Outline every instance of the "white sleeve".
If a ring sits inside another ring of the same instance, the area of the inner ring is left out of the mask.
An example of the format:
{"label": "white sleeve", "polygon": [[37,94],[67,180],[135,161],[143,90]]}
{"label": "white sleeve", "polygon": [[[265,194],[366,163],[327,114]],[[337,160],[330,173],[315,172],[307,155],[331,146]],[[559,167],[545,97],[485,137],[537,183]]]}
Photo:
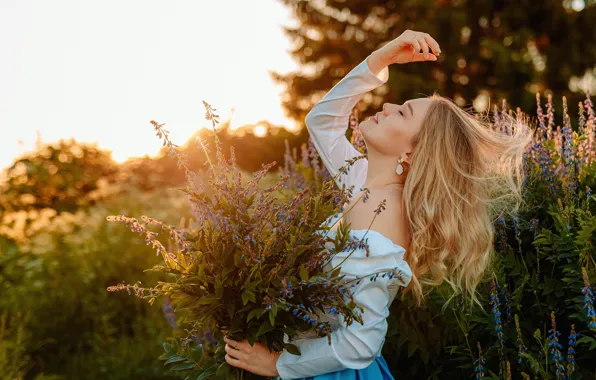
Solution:
{"label": "white sleeve", "polygon": [[[374,89],[387,82],[388,78],[388,67],[383,68],[378,75],[372,73],[365,59],[332,88],[320,101],[315,104],[305,118],[305,123],[315,146],[325,166],[332,176],[336,175],[341,167],[347,163],[345,161],[362,154],[353,147],[345,135],[349,125],[349,115],[363,94]],[[354,184],[356,192],[365,182],[368,163],[366,159],[360,159],[352,166],[347,174],[342,174],[337,183],[340,188],[344,183],[347,189]]]}
{"label": "white sleeve", "polygon": [[407,286],[411,278],[410,268],[404,260],[391,254],[385,256],[356,258],[349,257],[342,265],[342,274],[346,268],[346,280],[349,273],[359,272],[363,275],[383,269],[398,269],[404,276],[390,278],[388,274],[382,278],[382,274],[371,280],[371,276],[361,279],[361,283],[351,289],[355,302],[364,309],[360,311],[364,324],[355,321],[347,327],[341,314],[338,316],[339,324],[338,328],[331,332],[331,345],[326,337],[307,338],[290,341],[299,348],[301,355],[295,355],[284,350],[279,357],[276,366],[282,380],[314,376],[350,368],[355,369],[363,369],[370,365],[381,351],[384,343],[388,325],[386,319],[389,315],[389,307],[395,293],[390,295],[389,286]]}

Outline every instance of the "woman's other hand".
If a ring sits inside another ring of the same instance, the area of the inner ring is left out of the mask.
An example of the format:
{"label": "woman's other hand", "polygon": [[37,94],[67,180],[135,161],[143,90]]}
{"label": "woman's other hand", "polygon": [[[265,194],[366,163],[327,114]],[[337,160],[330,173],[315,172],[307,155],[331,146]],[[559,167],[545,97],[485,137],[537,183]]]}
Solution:
{"label": "woman's other hand", "polygon": [[225,359],[228,364],[251,372],[257,375],[273,377],[279,375],[276,366],[277,360],[282,352],[270,352],[268,347],[256,341],[253,347],[246,340],[239,342],[224,337],[226,354]]}
{"label": "woman's other hand", "polygon": [[401,64],[413,62],[430,61],[436,61],[438,56],[441,52],[439,45],[436,40],[427,33],[409,30],[406,30],[398,37],[386,44],[374,52],[379,56],[381,60],[387,63],[396,63]]}

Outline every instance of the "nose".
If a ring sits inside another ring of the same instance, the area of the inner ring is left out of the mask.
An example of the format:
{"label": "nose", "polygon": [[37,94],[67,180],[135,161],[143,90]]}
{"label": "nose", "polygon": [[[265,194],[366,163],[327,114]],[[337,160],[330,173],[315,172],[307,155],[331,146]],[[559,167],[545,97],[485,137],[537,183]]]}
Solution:
{"label": "nose", "polygon": [[388,113],[388,108],[389,104],[388,103],[384,103],[382,109],[383,109],[383,113],[386,117]]}
{"label": "nose", "polygon": [[398,106],[397,105],[389,103],[385,103],[382,108],[383,110],[383,114],[387,117],[390,111],[390,110],[394,108],[394,106]]}

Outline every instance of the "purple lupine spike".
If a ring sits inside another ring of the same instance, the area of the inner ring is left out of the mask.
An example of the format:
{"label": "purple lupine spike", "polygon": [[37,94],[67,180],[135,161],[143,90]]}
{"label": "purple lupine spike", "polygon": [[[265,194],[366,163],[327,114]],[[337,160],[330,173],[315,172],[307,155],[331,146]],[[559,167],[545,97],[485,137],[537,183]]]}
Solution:
{"label": "purple lupine spike", "polygon": [[537,113],[537,117],[539,122],[540,130],[540,137],[541,141],[546,138],[546,127],[544,119],[544,115],[542,109],[540,101],[540,94],[536,92]]}
{"label": "purple lupine spike", "polygon": [[547,139],[549,140],[553,138],[553,128],[555,127],[554,114],[554,107],[552,101],[552,95],[548,93],[547,98],[547,105],[546,103],[547,112],[546,117],[548,122],[547,127]]}
{"label": "purple lupine spike", "polygon": [[586,134],[588,137],[588,150],[587,148],[588,165],[590,165],[593,160],[593,156],[595,152],[596,138],[596,119],[594,113],[594,108],[590,97],[590,93],[589,88],[586,92],[586,99],[584,102],[584,107],[586,111],[587,118],[586,123]]}
{"label": "purple lupine spike", "polygon": [[500,125],[500,117],[498,107],[495,103],[493,106],[493,127],[495,131],[497,131],[501,132]]}
{"label": "purple lupine spike", "polygon": [[519,319],[517,314],[514,315],[514,316],[516,331],[516,341],[518,348],[518,359],[516,363],[521,364],[522,358],[521,354],[526,352],[527,348],[523,342],[522,334],[521,331],[519,323]]}
{"label": "purple lupine spike", "polygon": [[482,351],[480,343],[481,342],[477,342],[478,352],[478,359],[474,359],[474,362],[473,362],[475,366],[474,370],[476,375],[476,380],[480,380],[484,378],[484,373],[486,361],[482,354]]}
{"label": "purple lupine spike", "polygon": [[548,345],[550,348],[549,352],[551,353],[552,357],[552,361],[555,365],[557,379],[566,379],[565,371],[563,366],[561,363],[563,359],[561,352],[562,346],[559,342],[559,338],[558,338],[561,334],[556,328],[555,314],[551,311],[550,317],[551,321],[551,329],[547,330],[550,334],[548,337],[549,341]]}
{"label": "purple lupine spike", "polygon": [[563,123],[562,136],[565,140],[562,145],[562,149],[564,161],[564,165],[563,178],[566,183],[566,189],[569,194],[574,195],[577,188],[577,180],[575,170],[575,155],[573,150],[574,146],[573,141],[573,131],[572,131],[570,118],[568,114],[567,100],[565,96],[563,96]]}
{"label": "purple lupine spike", "polygon": [[301,159],[303,166],[308,167],[310,166],[309,151],[306,143],[302,143],[304,144],[301,144]]}
{"label": "purple lupine spike", "polygon": [[594,309],[594,297],[593,293],[591,289],[591,285],[588,276],[586,267],[582,267],[582,277],[584,282],[584,286],[582,289],[582,293],[584,296],[584,309],[586,309],[587,315],[589,321],[587,326],[592,329],[596,329],[596,313]]}
{"label": "purple lupine spike", "polygon": [[575,347],[577,342],[577,338],[580,334],[575,332],[575,324],[571,324],[571,329],[569,337],[568,335],[568,339],[567,362],[568,362],[567,369],[567,375],[570,379],[572,374],[575,369]]}

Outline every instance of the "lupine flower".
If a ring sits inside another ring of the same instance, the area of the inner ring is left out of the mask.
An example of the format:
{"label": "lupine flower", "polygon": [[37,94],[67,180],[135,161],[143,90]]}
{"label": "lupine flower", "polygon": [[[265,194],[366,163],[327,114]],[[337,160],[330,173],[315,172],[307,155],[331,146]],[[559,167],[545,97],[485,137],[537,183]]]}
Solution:
{"label": "lupine flower", "polygon": [[515,216],[512,217],[514,230],[515,232],[515,236],[518,243],[518,251],[521,255],[522,251],[522,243],[521,236],[520,219]]}
{"label": "lupine flower", "polygon": [[547,94],[547,105],[546,103],[547,112],[546,117],[548,122],[547,125],[547,139],[549,140],[553,138],[553,128],[555,127],[554,114],[554,108],[552,100],[552,96],[551,94]]}
{"label": "lupine flower", "polygon": [[475,366],[474,370],[476,374],[476,380],[480,380],[484,377],[484,373],[486,361],[484,357],[482,355],[482,350],[480,344],[480,342],[477,342],[478,352],[478,359],[474,359],[474,366]]}
{"label": "lupine flower", "polygon": [[568,339],[567,366],[567,375],[570,379],[572,374],[575,369],[575,348],[577,340],[579,333],[576,333],[575,328],[575,324],[571,324],[571,331]]}
{"label": "lupine flower", "polygon": [[309,167],[310,165],[309,151],[306,143],[302,143],[304,144],[301,144],[301,160],[302,164],[306,167]]}
{"label": "lupine flower", "polygon": [[375,214],[378,215],[384,210],[386,209],[386,201],[384,198],[383,200],[379,205],[374,211]]}
{"label": "lupine flower", "polygon": [[565,371],[563,366],[560,362],[563,360],[561,352],[562,346],[559,342],[558,338],[561,334],[556,328],[556,324],[554,312],[551,311],[550,317],[551,319],[551,329],[547,330],[550,334],[548,337],[549,341],[548,346],[550,348],[549,352],[551,353],[552,357],[551,361],[555,364],[556,374],[557,379],[566,379]]}
{"label": "lupine flower", "polygon": [[593,294],[589,280],[586,268],[582,266],[582,275],[584,282],[584,286],[582,290],[582,294],[584,294],[584,306],[583,308],[587,310],[588,326],[592,329],[596,329],[596,313],[594,309],[594,298]]}
{"label": "lupine flower", "polygon": [[173,308],[170,302],[169,298],[165,297],[162,305],[162,309],[167,320],[170,325],[174,330],[177,329],[177,321],[176,316],[173,311]]}
{"label": "lupine flower", "polygon": [[540,102],[540,94],[536,92],[537,113],[537,118],[539,122],[540,129],[539,130],[540,134],[539,135],[542,141],[543,138],[547,138],[546,131],[546,126],[544,120],[544,116]]}
{"label": "lupine flower", "polygon": [[366,202],[369,198],[370,193],[370,189],[366,188],[362,189],[362,188],[359,190],[363,191],[363,203],[367,203]]}
{"label": "lupine flower", "polygon": [[489,304],[492,306],[491,311],[492,312],[495,325],[495,332],[501,343],[503,342],[503,337],[501,317],[501,313],[499,309],[500,304],[499,300],[498,293],[495,276],[493,276],[491,280],[490,295],[490,300]]}
{"label": "lupine flower", "polygon": [[592,157],[595,152],[594,147],[596,136],[596,118],[594,112],[594,108],[590,97],[590,93],[589,88],[586,92],[586,99],[584,102],[584,107],[586,111],[587,116],[586,127],[586,134],[588,137],[588,148],[586,153],[587,157],[588,164],[592,163]]}
{"label": "lupine flower", "polygon": [[358,111],[355,107],[351,113],[349,119],[349,125],[352,130],[351,143],[360,153],[365,154],[367,150],[365,142],[361,132],[359,128],[358,119]]}
{"label": "lupine flower", "polygon": [[511,320],[511,313],[512,313],[510,301],[508,292],[505,291],[506,286],[502,286],[500,291],[500,295],[502,295],[504,299],[505,303],[506,312],[507,320]]}
{"label": "lupine flower", "polygon": [[514,319],[515,319],[516,335],[516,341],[518,348],[518,359],[517,363],[521,365],[521,358],[522,358],[521,354],[526,352],[528,350],[527,349],[523,342],[522,335],[519,324],[519,319],[517,314],[515,314]]}
{"label": "lupine flower", "polygon": [[533,231],[533,238],[535,239],[536,237],[538,232],[538,228],[539,218],[532,218],[530,221],[531,226],[529,228],[530,231]]}
{"label": "lupine flower", "polygon": [[[359,155],[361,156],[356,156],[350,159],[344,161],[347,163],[345,164],[337,170],[341,174],[347,175],[348,174],[350,170],[352,165],[357,161],[361,159],[366,158],[364,155]],[[340,176],[339,178],[339,182],[342,182]]]}
{"label": "lupine flower", "polygon": [[567,190],[569,194],[574,195],[577,188],[575,172],[575,158],[573,150],[573,132],[571,128],[571,122],[568,113],[567,102],[566,97],[563,96],[563,110],[564,126],[562,132],[565,141],[563,145],[564,171],[563,176],[567,182]]}

